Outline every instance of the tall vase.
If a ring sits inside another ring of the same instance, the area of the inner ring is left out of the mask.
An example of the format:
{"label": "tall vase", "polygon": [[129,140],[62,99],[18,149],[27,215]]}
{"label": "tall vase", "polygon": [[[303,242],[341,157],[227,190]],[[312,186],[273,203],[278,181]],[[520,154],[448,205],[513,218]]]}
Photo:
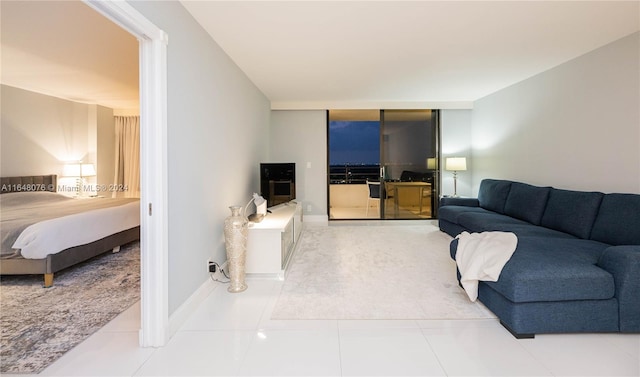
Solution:
{"label": "tall vase", "polygon": [[248,234],[248,224],[247,220],[241,213],[241,206],[230,206],[231,215],[225,219],[224,230],[227,258],[230,276],[230,284],[228,291],[234,293],[241,292],[247,289],[245,281],[246,242]]}

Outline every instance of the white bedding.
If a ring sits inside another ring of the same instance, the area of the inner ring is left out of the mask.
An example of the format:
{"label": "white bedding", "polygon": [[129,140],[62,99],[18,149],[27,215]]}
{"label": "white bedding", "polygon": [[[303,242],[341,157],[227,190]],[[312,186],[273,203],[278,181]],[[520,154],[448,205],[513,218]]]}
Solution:
{"label": "white bedding", "polygon": [[89,243],[111,235],[140,225],[140,211],[139,202],[137,201],[115,207],[98,209],[39,222],[28,227],[22,232],[13,245],[13,249],[20,249],[21,256],[28,259],[40,259],[68,248]]}
{"label": "white bedding", "polygon": [[139,198],[72,198],[51,192],[14,192],[0,195],[0,226],[1,242],[0,259],[26,258],[31,259],[41,259],[71,247],[87,244],[113,234],[139,226],[140,222]]}

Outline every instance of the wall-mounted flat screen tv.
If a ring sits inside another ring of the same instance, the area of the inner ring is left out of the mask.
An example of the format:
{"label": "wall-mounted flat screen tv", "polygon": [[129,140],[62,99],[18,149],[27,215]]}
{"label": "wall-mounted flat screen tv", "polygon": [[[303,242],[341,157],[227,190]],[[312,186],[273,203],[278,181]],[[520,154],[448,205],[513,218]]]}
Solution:
{"label": "wall-mounted flat screen tv", "polygon": [[270,207],[283,203],[288,202],[296,198],[295,179],[295,163],[260,163],[260,184],[261,194],[267,201],[267,206]]}

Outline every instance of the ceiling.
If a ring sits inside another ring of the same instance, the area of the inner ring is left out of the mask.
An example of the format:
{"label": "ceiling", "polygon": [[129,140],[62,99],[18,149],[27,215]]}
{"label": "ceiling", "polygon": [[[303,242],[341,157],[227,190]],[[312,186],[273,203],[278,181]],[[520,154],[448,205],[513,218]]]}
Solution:
{"label": "ceiling", "polygon": [[80,1],[13,1],[1,0],[1,83],[7,85],[82,103],[97,104],[115,109],[137,109],[139,104],[138,77],[138,41],[131,35]]}
{"label": "ceiling", "polygon": [[327,103],[340,107],[355,105],[383,103],[389,106],[395,103],[432,103],[473,101],[639,30],[640,26],[639,2],[585,1],[466,1],[256,1],[198,1],[182,0],[183,5],[272,102],[272,108],[311,107],[327,108]]}
{"label": "ceiling", "polygon": [[[468,107],[473,101],[632,33],[640,30],[640,1],[406,1],[199,1],[181,0],[182,4],[255,84],[272,101],[272,108],[418,108],[436,104],[439,108]],[[138,107],[138,43],[133,37],[79,1],[13,1],[1,0],[2,83],[81,102],[96,103],[117,109]]]}

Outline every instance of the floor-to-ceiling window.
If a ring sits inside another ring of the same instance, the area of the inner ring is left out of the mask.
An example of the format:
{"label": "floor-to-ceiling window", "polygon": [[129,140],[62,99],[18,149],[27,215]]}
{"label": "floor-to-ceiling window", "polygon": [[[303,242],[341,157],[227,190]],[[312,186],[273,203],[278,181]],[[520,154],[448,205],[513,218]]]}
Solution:
{"label": "floor-to-ceiling window", "polygon": [[333,220],[348,219],[422,219],[436,217],[438,191],[438,153],[439,128],[438,111],[430,110],[330,110],[327,117],[328,153],[329,218]]}
{"label": "floor-to-ceiling window", "polygon": [[379,218],[379,209],[375,208],[367,210],[367,205],[371,206],[373,201],[369,199],[369,192],[366,180],[379,181],[380,172],[380,110],[329,110],[328,115],[328,139],[329,205],[329,219],[346,219]]}
{"label": "floor-to-ceiling window", "polygon": [[381,166],[382,196],[381,217],[387,219],[426,219],[436,217],[437,200],[439,191],[438,187],[439,175],[437,159],[439,154],[438,150],[439,142],[439,112],[434,110],[381,110]]}

